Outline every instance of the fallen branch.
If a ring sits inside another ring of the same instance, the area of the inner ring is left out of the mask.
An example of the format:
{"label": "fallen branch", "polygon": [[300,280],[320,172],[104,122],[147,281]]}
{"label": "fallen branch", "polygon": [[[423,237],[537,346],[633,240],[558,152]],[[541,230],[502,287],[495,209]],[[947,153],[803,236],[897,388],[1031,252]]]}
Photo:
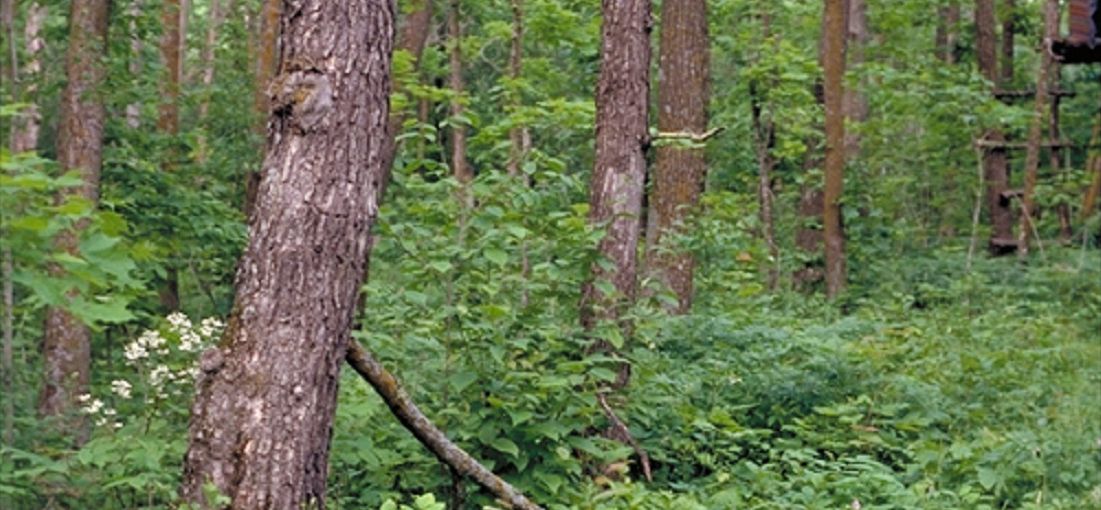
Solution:
{"label": "fallen branch", "polygon": [[626,425],[614,412],[614,411],[607,402],[605,394],[602,390],[596,393],[598,403],[611,423],[609,430],[612,439],[625,443],[632,447],[639,458],[641,466],[644,476],[648,482],[652,482],[652,476],[649,458],[647,453],[633,437],[630,433]]}
{"label": "fallen branch", "polygon": [[349,342],[346,360],[376,391],[399,421],[410,432],[441,461],[460,474],[469,477],[513,508],[520,510],[542,510],[542,508],[530,501],[516,489],[485,467],[463,450],[450,441],[418,408],[393,375],[387,371],[373,355],[353,340]]}

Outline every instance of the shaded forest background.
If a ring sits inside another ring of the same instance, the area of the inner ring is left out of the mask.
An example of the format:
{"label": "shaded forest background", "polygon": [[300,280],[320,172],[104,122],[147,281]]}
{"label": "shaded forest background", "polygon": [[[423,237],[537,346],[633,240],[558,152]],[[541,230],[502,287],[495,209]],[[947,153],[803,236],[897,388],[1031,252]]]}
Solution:
{"label": "shaded forest background", "polygon": [[[591,0],[436,1],[399,2],[392,84],[393,167],[376,223],[361,313],[353,336],[393,370],[423,409],[456,443],[547,508],[1101,508],[1101,210],[1089,191],[1100,174],[1101,66],[1090,64],[1044,66],[1044,6],[1041,1],[847,0],[844,7],[844,183],[836,212],[845,270],[831,282],[822,240],[826,134],[822,2],[718,0],[706,4],[707,112],[688,132],[722,128],[704,139],[673,137],[661,122],[663,5],[653,6],[647,190],[660,181],[661,150],[685,151],[702,161],[697,203],[673,204],[678,219],[656,234],[653,195],[644,198],[640,258],[637,299],[619,305],[617,320],[592,323],[579,305],[591,273],[609,265],[599,251],[605,225],[590,222],[602,6]],[[0,245],[5,263],[4,420],[0,497],[6,508],[167,508],[177,502],[199,353],[217,342],[233,304],[235,268],[245,246],[267,137],[269,83],[277,71],[279,2],[221,0],[102,2],[105,39],[87,41],[83,72],[103,83],[69,97],[74,10],[96,2],[5,2]],[[377,508],[397,502],[421,509],[493,506],[492,497],[454,476],[397,423],[377,395],[345,368],[333,428],[327,503],[331,508]],[[92,188],[60,138],[65,97],[96,98],[103,110],[102,170]],[[87,332],[87,378],[51,400],[49,349],[53,313],[69,317],[62,330]],[[593,394],[620,381],[627,363],[631,382],[608,397],[650,459],[653,481],[644,480],[636,449],[601,436],[609,421]],[[652,269],[686,255],[694,262],[687,287]],[[1008,155],[1004,186],[991,188],[991,158]],[[1038,70],[1048,69],[1048,99],[1034,102]],[[1039,170],[1029,193],[1029,165]]]}

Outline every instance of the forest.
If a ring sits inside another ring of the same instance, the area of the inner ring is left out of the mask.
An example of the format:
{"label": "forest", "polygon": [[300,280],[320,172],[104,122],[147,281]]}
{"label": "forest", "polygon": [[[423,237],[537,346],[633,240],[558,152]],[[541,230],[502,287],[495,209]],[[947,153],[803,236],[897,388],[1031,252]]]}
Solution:
{"label": "forest", "polygon": [[1082,0],[0,0],[0,408],[0,509],[706,510],[717,509],[1101,509],[1101,2]]}

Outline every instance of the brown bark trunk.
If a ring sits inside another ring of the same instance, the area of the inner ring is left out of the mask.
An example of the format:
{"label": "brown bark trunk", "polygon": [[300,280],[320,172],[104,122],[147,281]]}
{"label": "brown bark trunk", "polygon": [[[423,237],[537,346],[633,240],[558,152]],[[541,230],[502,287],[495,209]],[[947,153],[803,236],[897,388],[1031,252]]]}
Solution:
{"label": "brown bark trunk", "polygon": [[[697,205],[707,170],[705,151],[702,147],[683,147],[674,143],[657,146],[647,216],[647,271],[676,295],[677,304],[668,311],[677,314],[688,313],[692,304],[694,259],[690,253],[673,247],[665,237],[679,233]],[[661,133],[687,133],[701,136],[707,130],[709,91],[709,43],[706,2],[702,0],[666,0],[662,5],[662,25],[659,56],[658,129]]]}
{"label": "brown bark trunk", "polygon": [[1030,123],[1026,152],[1024,183],[1021,199],[1020,221],[1018,227],[1018,256],[1023,259],[1028,256],[1035,226],[1034,222],[1035,202],[1035,191],[1038,172],[1042,135],[1046,119],[1050,72],[1053,61],[1047,49],[1050,43],[1058,34],[1059,0],[1047,0],[1045,4],[1044,40],[1041,46],[1041,60],[1037,73],[1033,116]]}
{"label": "brown bark trunk", "polygon": [[937,57],[947,64],[955,64],[957,59],[960,13],[960,7],[957,0],[952,0],[945,6],[938,9],[938,21],[935,36],[935,45]]}
{"label": "brown bark trunk", "polygon": [[[588,328],[595,326],[597,320],[616,320],[623,304],[635,298],[638,242],[640,234],[639,218],[646,171],[645,150],[648,144],[648,108],[651,16],[649,0],[604,0],[602,8],[603,15],[600,71],[596,94],[596,150],[590,190],[590,224],[605,228],[606,233],[597,247],[601,256],[612,263],[608,270],[598,263],[592,266],[590,280],[582,287],[582,323]],[[597,281],[607,281],[615,288],[612,295],[603,293],[593,284]]]}
{"label": "brown bark trunk", "polygon": [[[262,0],[261,11],[258,18],[259,32],[256,43],[254,106],[257,117],[256,132],[264,137],[268,128],[267,124],[271,111],[268,90],[279,64],[280,48],[280,20],[283,4],[282,0]],[[249,169],[246,173],[244,211],[250,217],[254,209],[262,175],[261,171]]]}
{"label": "brown bark trunk", "polygon": [[[992,227],[991,238],[988,244],[988,249],[992,255],[1004,255],[1015,251],[1013,231],[1014,215],[1010,200],[1003,194],[1010,189],[1008,177],[1008,154],[1004,148],[985,148],[983,154],[984,180],[986,184],[986,201]],[[1005,142],[1005,138],[999,130],[990,130],[983,139],[993,142]]]}
{"label": "brown bark trunk", "polygon": [[1002,59],[1000,71],[1000,76],[1003,87],[1008,89],[1012,84],[1014,77],[1015,25],[1016,9],[1015,0],[1004,0],[1003,6],[1004,10],[1004,18],[1002,24]]}
{"label": "brown bark trunk", "polygon": [[825,248],[825,275],[828,298],[834,298],[845,288],[846,274],[841,209],[841,201],[845,160],[845,137],[844,114],[842,107],[844,92],[843,80],[845,65],[845,0],[826,0],[824,20],[824,57],[823,61],[825,108],[825,129],[826,137],[823,198],[823,232]]}
{"label": "brown bark trunk", "polygon": [[[162,9],[162,33],[160,48],[165,71],[162,93],[163,97],[160,105],[157,125],[158,131],[171,138],[175,137],[179,130],[179,100],[182,71],[183,35],[186,0],[165,0]],[[173,261],[167,261],[166,266],[166,277],[158,292],[161,305],[165,310],[176,311],[180,308],[178,273]],[[171,140],[165,154],[162,169],[170,172],[175,169],[179,155],[175,140]]]}
{"label": "brown bark trunk", "polygon": [[[82,198],[94,203],[98,202],[105,110],[99,90],[104,78],[104,67],[100,61],[106,45],[109,0],[73,0],[71,4],[69,46],[66,57],[66,73],[68,80],[61,97],[59,130],[57,143],[58,161],[61,169],[78,171],[83,182],[80,186],[65,192]],[[87,392],[90,373],[90,329],[78,319],[63,308],[51,307],[46,310],[43,346],[45,377],[38,407],[40,414],[47,416],[72,416],[75,409],[75,396]],[[78,232],[85,225],[80,224],[58,236],[54,241],[59,249],[72,253],[77,252]],[[82,420],[72,419],[65,424],[68,431],[77,433],[78,442],[86,436],[80,431]],[[55,266],[50,271],[59,276],[61,269]]]}
{"label": "brown bark trunk", "polygon": [[[1009,189],[1009,172],[1008,155],[1004,149],[996,148],[987,148],[983,157],[984,173],[987,190],[987,206],[992,226],[991,235],[988,245],[991,255],[1000,255],[1012,252],[1015,248],[1013,229],[1013,211],[1008,199],[1003,196],[1003,192]],[[975,10],[976,58],[981,75],[992,83],[997,83],[999,77],[996,50],[994,0],[975,0]],[[995,142],[1004,142],[1005,138],[1000,129],[992,129],[983,135],[983,139]]]}
{"label": "brown bark trunk", "polygon": [[[132,80],[136,80],[141,70],[141,64],[142,42],[138,32],[137,19],[140,15],[141,9],[141,0],[133,0],[127,7],[127,16],[131,19],[128,26],[131,38],[130,43],[130,50],[128,68],[129,73]],[[139,103],[135,102],[127,105],[125,109],[125,116],[127,126],[132,129],[136,129],[140,127],[141,121],[141,109]]]}
{"label": "brown bark trunk", "polygon": [[[1068,244],[1073,236],[1070,205],[1067,201],[1060,201],[1055,207],[1060,227],[1059,237],[1061,242]],[[1048,140],[1055,141],[1059,140],[1061,136],[1060,123],[1060,109],[1061,97],[1057,95],[1051,95],[1050,113],[1048,127]],[[1062,165],[1063,148],[1054,145],[1050,148],[1049,157],[1051,172],[1054,177],[1061,180],[1067,178],[1062,172]],[[1055,62],[1051,63],[1049,84],[1053,87],[1060,83],[1061,67]]]}
{"label": "brown bark trunk", "polygon": [[[606,231],[598,246],[598,254],[611,265],[592,264],[590,277],[582,286],[580,310],[583,328],[592,331],[601,320],[619,324],[625,341],[630,337],[630,326],[619,321],[622,313],[635,298],[637,279],[637,253],[641,227],[640,216],[646,173],[645,149],[649,145],[648,120],[651,14],[649,0],[604,0],[602,4],[601,45],[601,61],[596,93],[596,136],[594,166],[591,179],[589,223]],[[633,444],[633,439],[624,436],[626,428],[613,426],[619,420],[605,410],[613,424],[607,432],[609,436],[626,444]],[[622,388],[629,382],[630,366],[622,362],[614,388]],[[591,348],[595,350],[612,351],[614,346],[606,339],[597,339]],[[650,472],[645,452],[636,449],[645,474]],[[611,292],[601,291],[601,282],[611,283]]]}
{"label": "brown bark trunk", "polygon": [[[845,0],[848,7],[846,21],[847,28],[846,47],[847,59],[851,67],[859,69],[863,65],[865,57],[865,52],[864,48],[869,38],[867,18],[867,6],[864,0]],[[859,87],[846,87],[844,91],[842,108],[844,113],[845,121],[851,125],[861,123],[867,120],[868,114],[868,103],[866,98]],[[845,155],[847,160],[855,160],[860,152],[861,139],[859,133],[853,130],[847,129],[844,137]]]}
{"label": "brown bark trunk", "polygon": [[199,117],[204,120],[208,115],[210,102],[210,89],[214,82],[216,49],[219,30],[224,18],[224,11],[233,12],[232,0],[225,0],[224,9],[221,0],[210,0],[208,25],[204,45],[201,56],[202,66],[202,84],[207,93],[201,102],[199,108]]}
{"label": "brown bark trunk", "polygon": [[329,445],[340,367],[345,356],[370,244],[369,231],[378,211],[378,194],[385,171],[382,150],[388,137],[390,72],[394,14],[391,2],[382,0],[305,0],[281,17],[281,73],[273,80],[267,149],[256,207],[250,218],[250,240],[238,268],[236,302],[221,345],[202,354],[202,374],[192,412],[182,491],[185,501],[203,502],[203,484],[210,482],[229,498],[231,509],[324,507]]}
{"label": "brown bark trunk", "polygon": [[[466,127],[460,119],[465,111],[462,102],[464,88],[461,41],[462,36],[461,21],[461,0],[450,0],[447,18],[449,45],[449,86],[453,95],[450,103],[451,129],[451,158],[452,172],[458,181],[464,185],[472,180],[474,176],[472,171],[468,164],[466,154]],[[469,201],[464,190],[464,202]]]}
{"label": "brown bark trunk", "polygon": [[976,0],[974,13],[976,58],[980,72],[990,83],[997,83],[998,79],[995,28],[996,24],[995,15],[994,0]]}

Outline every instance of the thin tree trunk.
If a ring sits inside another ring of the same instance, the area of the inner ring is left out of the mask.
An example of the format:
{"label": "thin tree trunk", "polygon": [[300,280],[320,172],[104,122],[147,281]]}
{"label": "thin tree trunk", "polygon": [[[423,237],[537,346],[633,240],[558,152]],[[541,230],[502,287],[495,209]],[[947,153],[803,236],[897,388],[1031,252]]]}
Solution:
{"label": "thin tree trunk", "polygon": [[345,357],[370,247],[370,229],[378,212],[380,182],[386,175],[382,150],[388,137],[390,70],[394,16],[392,2],[382,0],[304,0],[281,17],[281,71],[273,82],[268,144],[258,196],[250,222],[250,240],[238,268],[236,302],[220,347],[206,351],[199,362],[202,372],[192,413],[182,492],[185,501],[204,504],[203,485],[209,482],[230,499],[229,508],[324,508],[329,447],[341,363]]}
{"label": "thin tree trunk", "polygon": [[[268,118],[272,112],[269,104],[268,89],[279,64],[280,48],[280,20],[283,4],[282,0],[262,0],[261,11],[259,15],[259,35],[256,42],[254,109],[258,119],[254,129],[260,137],[266,136]],[[247,217],[252,215],[262,177],[262,172],[258,170],[250,170],[246,172],[244,211]]]}
{"label": "thin tree trunk", "polygon": [[[141,12],[141,0],[132,0],[127,7],[127,15],[130,19],[128,26],[131,35],[128,69],[132,80],[137,80],[141,71],[141,62],[142,42],[138,31],[137,20]],[[127,126],[132,129],[136,129],[140,127],[141,121],[141,108],[139,103],[135,102],[128,104],[125,109],[125,116]]]}
{"label": "thin tree trunk", "polygon": [[[682,147],[674,143],[657,146],[647,217],[647,271],[675,294],[677,303],[668,310],[677,314],[687,313],[692,305],[694,259],[690,253],[674,248],[666,238],[681,232],[690,215],[697,206],[707,170],[705,151],[702,147]],[[659,61],[658,130],[662,133],[687,133],[701,136],[707,130],[709,91],[709,42],[706,1],[702,0],[666,0],[662,5],[662,24]]]}
{"label": "thin tree trunk", "polygon": [[[523,0],[511,0],[511,7],[513,19],[509,64],[509,76],[516,88],[510,95],[510,106],[514,111],[520,108],[522,101],[522,95],[517,87],[522,75],[522,59],[524,28],[523,17]],[[521,165],[529,149],[530,143],[530,135],[526,126],[515,124],[509,129],[510,153],[506,167],[508,175],[516,177],[521,175]]]}
{"label": "thin tree trunk", "polygon": [[233,12],[232,0],[225,0],[224,10],[221,0],[210,0],[208,23],[205,42],[201,56],[202,75],[201,82],[206,93],[199,106],[199,118],[205,120],[209,113],[211,87],[213,86],[216,69],[216,64],[215,60],[220,28],[224,18],[224,12]]}
{"label": "thin tree trunk", "polygon": [[1015,19],[1017,15],[1017,9],[1015,0],[1003,0],[1004,18],[1002,24],[1002,60],[1000,70],[1001,86],[1008,89],[1012,84],[1014,77],[1015,32],[1016,28]]}
{"label": "thin tree trunk", "polygon": [[998,79],[995,29],[996,23],[995,15],[994,0],[976,0],[974,13],[975,33],[975,47],[977,63],[981,74],[992,83],[997,83]]}
{"label": "thin tree trunk", "polygon": [[[865,58],[865,47],[869,38],[867,15],[867,6],[864,0],[846,0],[848,10],[846,20],[847,29],[846,50],[848,62],[851,67],[858,69],[863,65]],[[859,86],[855,87],[846,87],[843,94],[842,107],[846,123],[857,124],[865,122],[868,116],[868,102]],[[861,139],[859,133],[853,130],[846,129],[845,136],[845,155],[847,160],[856,160],[860,151]]]}
{"label": "thin tree trunk", "polygon": [[464,112],[462,101],[464,89],[461,40],[462,36],[461,21],[461,0],[450,0],[447,19],[449,46],[449,87],[453,95],[450,103],[451,129],[451,158],[452,172],[458,181],[463,184],[464,189],[462,193],[464,202],[469,205],[470,198],[464,186],[474,178],[472,170],[469,166],[467,159],[466,128],[461,119]]}
{"label": "thin tree trunk", "polygon": [[[186,16],[186,0],[165,0],[162,9],[162,33],[160,48],[165,71],[157,128],[164,135],[173,138],[179,133],[179,100],[183,61],[182,57],[184,40],[184,20]],[[180,306],[178,270],[174,260],[168,260],[165,267],[166,277],[159,290],[160,305],[167,311],[177,311]],[[161,168],[170,172],[176,168],[179,152],[176,148],[176,141],[172,139]]]}
{"label": "thin tree trunk", "polygon": [[1101,109],[1095,118],[1090,141],[1089,155],[1087,162],[1086,171],[1092,173],[1092,179],[1084,197],[1080,214],[1081,220],[1084,221],[1098,212],[1098,199],[1101,194],[1101,151],[1098,147],[1101,142]]}
{"label": "thin tree trunk", "polygon": [[947,64],[955,64],[957,59],[960,15],[960,6],[957,0],[952,0],[946,5],[937,10],[938,21],[935,36],[935,45],[937,57]]}
{"label": "thin tree trunk", "polygon": [[772,154],[775,142],[775,126],[770,118],[765,118],[762,96],[756,87],[751,85],[750,92],[755,150],[758,164],[758,183],[759,219],[761,226],[761,234],[771,258],[767,271],[766,283],[769,290],[774,292],[779,282],[779,251],[775,239],[775,229],[773,209],[774,201],[771,178],[772,171],[775,166],[775,160]]}
{"label": "thin tree trunk", "polygon": [[[64,193],[77,196],[94,203],[98,202],[104,128],[105,110],[99,90],[104,78],[105,67],[100,61],[106,46],[109,0],[72,0],[70,13],[69,46],[66,58],[66,73],[68,80],[61,97],[59,130],[57,143],[58,161],[61,168],[79,172],[83,184]],[[76,317],[63,308],[51,307],[46,310],[43,346],[45,377],[38,408],[42,415],[52,417],[72,417],[75,413],[76,396],[87,392],[90,375],[90,329]],[[83,222],[55,237],[56,248],[71,253],[77,253],[79,233],[85,226]],[[75,434],[78,443],[87,437],[83,426],[84,420],[73,418],[64,421],[64,430]],[[56,276],[61,277],[62,269],[55,265],[50,271]]]}
{"label": "thin tree trunk", "polygon": [[1045,5],[1044,39],[1041,45],[1041,60],[1037,73],[1034,101],[1034,110],[1030,124],[1026,150],[1024,185],[1021,198],[1020,222],[1018,226],[1018,255],[1022,260],[1028,257],[1034,228],[1035,194],[1040,155],[1040,147],[1047,109],[1050,70],[1053,62],[1048,49],[1050,43],[1058,33],[1059,7],[1059,0],[1046,0]]}
{"label": "thin tree trunk", "polygon": [[[1055,206],[1060,227],[1059,240],[1064,243],[1069,243],[1073,235],[1070,206],[1069,202],[1063,200]],[[1061,98],[1057,95],[1050,95],[1050,113],[1048,125],[1048,140],[1055,141],[1059,140],[1061,136],[1060,123],[1060,108]],[[1052,176],[1056,179],[1064,180],[1067,176],[1062,172],[1062,163],[1063,149],[1053,145],[1049,152],[1049,159]],[[1051,64],[1049,84],[1055,88],[1060,82],[1061,67],[1054,60]]]}
{"label": "thin tree trunk", "polygon": [[827,296],[833,299],[844,289],[846,281],[845,257],[841,213],[841,201],[845,160],[845,134],[843,105],[844,89],[843,81],[845,66],[845,0],[826,0],[824,20],[824,54],[823,58],[826,138],[823,198],[823,230],[825,253]]}
{"label": "thin tree trunk", "polygon": [[[433,0],[418,0],[416,9],[404,18],[401,29],[398,33],[395,51],[405,51],[410,53],[413,57],[414,70],[418,69],[429,31],[432,25],[432,14]],[[391,111],[389,129],[390,136],[383,150],[384,168],[390,173],[396,156],[397,148],[396,137],[401,131],[405,118],[405,112]],[[395,95],[402,91],[403,84],[392,76],[391,81],[391,89]],[[382,183],[383,189],[382,194],[385,195],[385,187],[390,179],[384,179]]]}

